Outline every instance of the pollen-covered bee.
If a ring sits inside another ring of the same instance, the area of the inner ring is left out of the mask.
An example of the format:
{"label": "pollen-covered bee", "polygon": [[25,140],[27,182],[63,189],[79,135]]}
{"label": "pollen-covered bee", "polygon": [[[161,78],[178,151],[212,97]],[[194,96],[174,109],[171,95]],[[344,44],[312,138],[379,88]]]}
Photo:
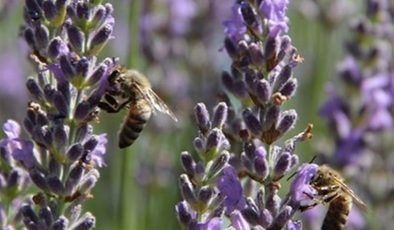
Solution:
{"label": "pollen-covered bee", "polygon": [[119,140],[118,145],[121,149],[130,146],[136,140],[153,113],[157,111],[169,115],[173,120],[178,121],[174,114],[152,89],[149,81],[144,75],[135,70],[126,69],[120,65],[116,65],[111,72],[108,78],[110,88],[103,97],[99,105],[100,108],[110,113],[115,113],[119,111],[123,108],[128,108],[129,110],[128,114],[125,118],[118,135]]}
{"label": "pollen-covered bee", "polygon": [[304,211],[320,203],[324,205],[329,205],[329,207],[321,228],[323,230],[343,230],[346,223],[352,206],[352,202],[355,202],[357,206],[363,210],[366,210],[367,206],[344,182],[344,180],[338,172],[331,168],[325,165],[323,165],[318,168],[317,173],[313,177],[310,183],[313,188],[317,191],[317,195],[310,196],[315,202],[314,204],[301,207],[301,211]]}

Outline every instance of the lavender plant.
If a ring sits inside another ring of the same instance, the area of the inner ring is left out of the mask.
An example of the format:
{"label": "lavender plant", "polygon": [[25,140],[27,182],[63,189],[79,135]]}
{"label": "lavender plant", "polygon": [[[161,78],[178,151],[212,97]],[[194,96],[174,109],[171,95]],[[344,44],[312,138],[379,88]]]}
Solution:
{"label": "lavender plant", "polygon": [[112,59],[106,59],[97,65],[97,56],[111,37],[114,24],[111,3],[101,4],[101,1],[83,1],[49,0],[43,1],[25,0],[24,15],[25,23],[22,33],[30,49],[30,58],[37,73],[26,80],[26,87],[30,95],[26,116],[22,122],[29,138],[20,138],[21,129],[17,122],[10,120],[4,124],[3,129],[8,137],[0,141],[1,157],[1,176],[2,180],[1,193],[1,223],[3,227],[20,228],[22,224],[26,229],[92,229],[96,221],[92,213],[83,211],[83,202],[92,197],[91,192],[100,176],[98,168],[105,165],[104,158],[107,140],[106,134],[94,134],[92,123],[97,120],[98,111],[97,105],[107,86],[108,71],[114,63]]}
{"label": "lavender plant", "polygon": [[372,224],[382,223],[381,227],[391,225],[394,215],[386,205],[392,202],[392,193],[394,186],[388,178],[392,177],[392,159],[393,101],[393,71],[394,65],[393,61],[394,49],[394,20],[390,6],[389,1],[367,0],[365,4],[365,13],[352,23],[351,30],[353,35],[351,39],[346,42],[346,54],[344,60],[339,64],[338,71],[339,80],[338,87],[331,86],[328,90],[329,98],[323,105],[320,112],[330,125],[332,135],[335,139],[333,155],[325,154],[326,160],[340,169],[352,179],[376,212],[372,219],[379,220]]}
{"label": "lavender plant", "polygon": [[[195,108],[195,117],[199,132],[193,143],[195,151],[201,160],[197,160],[188,152],[182,152],[181,160],[185,173],[180,176],[180,189],[184,200],[176,205],[178,220],[187,229],[218,229],[226,227],[233,229],[301,229],[301,222],[291,220],[303,201],[311,200],[306,194],[313,194],[314,190],[310,187],[309,182],[319,166],[312,164],[305,164],[299,169],[285,198],[280,198],[281,179],[298,165],[299,158],[295,151],[296,145],[300,142],[311,139],[311,124],[302,132],[281,143],[278,142],[295,124],[297,117],[295,109],[283,110],[283,105],[294,96],[297,88],[297,80],[293,76],[293,70],[302,60],[288,35],[288,19],[286,15],[288,1],[245,1],[237,1],[233,6],[233,16],[224,22],[226,37],[224,43],[224,48],[232,59],[231,72],[222,72],[222,82],[229,95],[227,102],[221,102],[215,108],[211,120],[205,105],[200,102]],[[225,219],[229,219],[231,223],[227,225]]]}

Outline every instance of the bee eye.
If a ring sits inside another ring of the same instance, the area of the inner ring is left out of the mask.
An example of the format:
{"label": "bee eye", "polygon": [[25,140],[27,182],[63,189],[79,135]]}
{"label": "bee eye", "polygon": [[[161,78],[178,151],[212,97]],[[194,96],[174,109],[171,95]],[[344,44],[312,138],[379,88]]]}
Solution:
{"label": "bee eye", "polygon": [[108,77],[108,81],[112,83],[116,81],[116,78],[120,75],[120,71],[118,70],[113,70]]}

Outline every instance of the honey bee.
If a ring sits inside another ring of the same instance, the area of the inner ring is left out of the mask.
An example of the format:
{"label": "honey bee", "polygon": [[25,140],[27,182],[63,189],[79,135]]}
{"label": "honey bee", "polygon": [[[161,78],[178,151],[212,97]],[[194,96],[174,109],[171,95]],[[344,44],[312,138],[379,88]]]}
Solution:
{"label": "honey bee", "polygon": [[103,97],[99,104],[100,108],[110,113],[115,113],[124,108],[129,108],[128,114],[125,118],[118,134],[118,144],[119,148],[124,148],[130,146],[136,140],[153,113],[157,111],[169,115],[176,122],[177,118],[164,102],[151,88],[150,83],[146,77],[138,71],[124,68],[124,66],[116,65],[108,76],[109,88]]}
{"label": "honey bee", "polygon": [[324,205],[329,205],[329,207],[321,228],[323,230],[342,230],[346,224],[353,202],[361,209],[365,211],[367,208],[366,204],[344,183],[344,180],[338,172],[331,168],[325,165],[321,165],[318,169],[317,173],[313,176],[310,183],[313,188],[317,191],[317,195],[307,195],[316,202],[310,205],[301,207],[301,211],[304,211],[320,203]]}

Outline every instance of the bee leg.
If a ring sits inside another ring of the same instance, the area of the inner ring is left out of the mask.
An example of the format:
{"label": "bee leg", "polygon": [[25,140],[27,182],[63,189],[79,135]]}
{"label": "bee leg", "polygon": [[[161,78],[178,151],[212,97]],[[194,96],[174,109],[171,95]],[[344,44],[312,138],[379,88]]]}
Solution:
{"label": "bee leg", "polygon": [[334,191],[330,193],[323,196],[322,195],[322,199],[325,203],[329,203],[337,198],[337,197],[341,194],[336,191]]}
{"label": "bee leg", "polygon": [[313,208],[314,207],[319,204],[319,202],[315,202],[315,203],[309,205],[301,206],[299,208],[300,211],[303,212]]}
{"label": "bee leg", "polygon": [[104,110],[109,113],[116,113],[118,112],[125,107],[131,102],[131,99],[130,99],[115,107],[114,107],[107,102],[101,101],[99,102],[98,107]]}
{"label": "bee leg", "polygon": [[116,113],[117,111],[117,109],[112,107],[109,103],[101,101],[98,103],[98,107],[103,110],[104,110],[109,113]]}
{"label": "bee leg", "polygon": [[315,202],[313,203],[308,205],[302,206],[299,207],[300,211],[303,212],[308,210],[314,207],[320,203],[318,199],[317,199],[313,196],[305,192],[303,192],[304,194],[312,200]]}
{"label": "bee leg", "polygon": [[113,96],[109,94],[105,94],[104,98],[105,98],[106,101],[114,107],[118,107],[119,106],[117,101],[116,100],[114,96],[113,98]]}
{"label": "bee leg", "polygon": [[323,186],[318,189],[319,191],[327,194],[328,193],[334,191],[336,191],[341,187],[337,185],[332,185],[330,186]]}

